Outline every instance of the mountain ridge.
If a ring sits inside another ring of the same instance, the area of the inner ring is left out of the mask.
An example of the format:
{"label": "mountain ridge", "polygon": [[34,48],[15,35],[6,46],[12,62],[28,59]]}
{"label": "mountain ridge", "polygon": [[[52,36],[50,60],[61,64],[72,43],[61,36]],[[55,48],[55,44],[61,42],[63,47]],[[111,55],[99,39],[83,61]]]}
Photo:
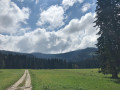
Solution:
{"label": "mountain ridge", "polygon": [[8,51],[0,50],[1,53],[8,54],[15,54],[13,55],[18,54],[24,55],[31,56],[39,58],[50,59],[55,58],[59,59],[63,59],[69,62],[77,62],[85,60],[89,58],[91,58],[96,55],[95,53],[97,50],[97,48],[85,48],[87,49],[82,49],[68,52],[64,53],[56,54],[47,54],[35,52],[33,53],[26,53],[14,52]]}

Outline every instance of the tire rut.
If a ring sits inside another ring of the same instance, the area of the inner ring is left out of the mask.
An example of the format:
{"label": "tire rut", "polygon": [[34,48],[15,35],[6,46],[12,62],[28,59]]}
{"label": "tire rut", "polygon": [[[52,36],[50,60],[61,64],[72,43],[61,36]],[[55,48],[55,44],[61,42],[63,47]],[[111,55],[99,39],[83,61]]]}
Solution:
{"label": "tire rut", "polygon": [[[28,70],[25,70],[25,71],[22,77],[14,84],[10,87],[5,90],[32,90],[31,82],[31,78]],[[23,85],[21,87],[20,85],[23,83]]]}

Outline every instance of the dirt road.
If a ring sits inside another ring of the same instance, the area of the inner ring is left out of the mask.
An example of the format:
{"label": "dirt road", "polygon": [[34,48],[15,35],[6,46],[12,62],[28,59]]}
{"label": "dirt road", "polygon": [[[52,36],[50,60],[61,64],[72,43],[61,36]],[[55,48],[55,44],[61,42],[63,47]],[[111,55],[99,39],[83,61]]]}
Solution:
{"label": "dirt road", "polygon": [[30,75],[28,70],[25,70],[25,71],[22,77],[14,84],[10,87],[5,90],[32,90],[31,81]]}

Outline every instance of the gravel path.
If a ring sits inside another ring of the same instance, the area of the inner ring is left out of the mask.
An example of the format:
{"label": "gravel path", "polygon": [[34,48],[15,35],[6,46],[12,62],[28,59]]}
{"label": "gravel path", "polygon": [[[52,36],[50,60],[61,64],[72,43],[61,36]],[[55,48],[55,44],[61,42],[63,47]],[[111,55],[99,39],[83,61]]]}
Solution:
{"label": "gravel path", "polygon": [[[8,90],[32,90],[31,82],[31,78],[28,70],[25,70],[24,74],[23,75],[17,82],[7,89]],[[22,86],[21,87],[21,85],[22,85]]]}

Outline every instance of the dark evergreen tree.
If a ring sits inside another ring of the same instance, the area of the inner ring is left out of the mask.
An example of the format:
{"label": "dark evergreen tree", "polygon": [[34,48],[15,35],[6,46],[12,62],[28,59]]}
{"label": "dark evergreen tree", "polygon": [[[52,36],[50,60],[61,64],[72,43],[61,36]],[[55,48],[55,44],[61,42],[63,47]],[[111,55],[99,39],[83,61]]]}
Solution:
{"label": "dark evergreen tree", "polygon": [[29,55],[13,54],[1,54],[0,52],[0,69],[67,69],[82,68],[94,68],[98,67],[98,60],[97,62],[96,58],[89,58],[85,60],[78,62],[66,62],[66,60],[64,60],[56,58],[47,59],[37,58],[30,55],[28,56]]}
{"label": "dark evergreen tree", "polygon": [[120,71],[120,0],[97,0],[96,15],[97,13],[95,24],[96,22],[96,26],[100,29],[98,33],[98,35],[100,35],[100,38],[99,36],[97,46],[98,48],[98,54],[100,61],[101,65],[100,63],[101,70],[104,74],[108,74],[108,73],[112,74],[112,78],[118,78],[118,74]]}

